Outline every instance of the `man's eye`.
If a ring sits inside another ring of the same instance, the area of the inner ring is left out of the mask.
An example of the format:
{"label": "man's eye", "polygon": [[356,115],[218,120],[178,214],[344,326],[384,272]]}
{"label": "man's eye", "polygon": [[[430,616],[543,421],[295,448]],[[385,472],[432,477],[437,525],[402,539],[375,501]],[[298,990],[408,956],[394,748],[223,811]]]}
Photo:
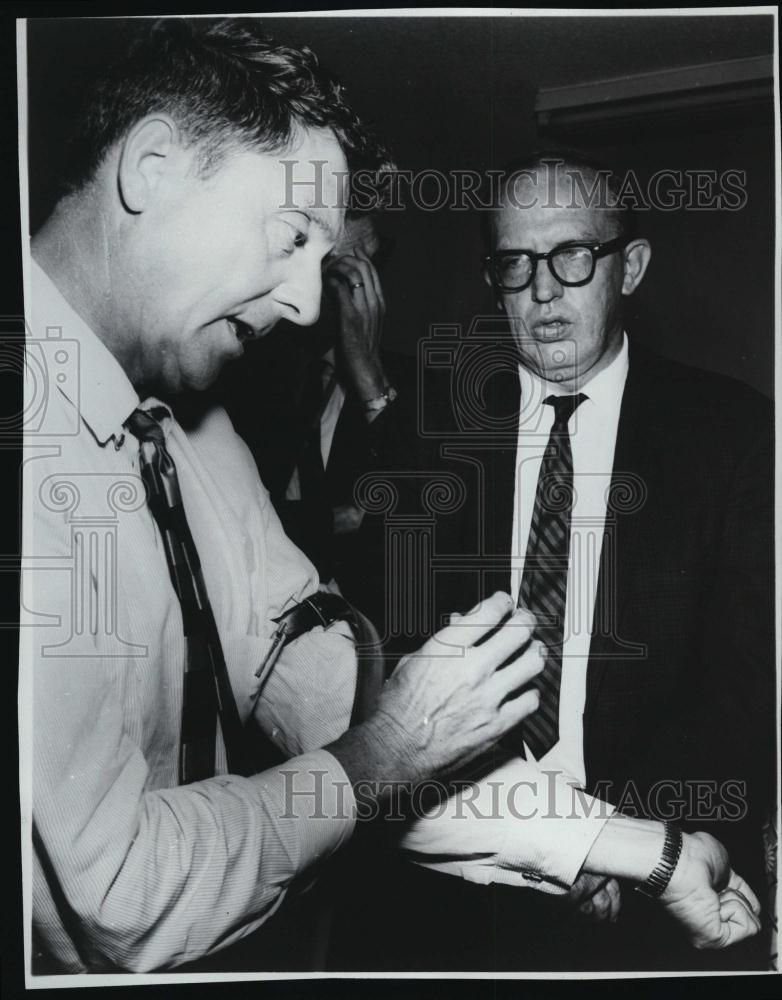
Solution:
{"label": "man's eye", "polygon": [[284,239],[282,243],[282,253],[286,256],[292,255],[296,249],[304,248],[308,241],[308,233],[291,224],[290,222],[285,222],[285,230]]}

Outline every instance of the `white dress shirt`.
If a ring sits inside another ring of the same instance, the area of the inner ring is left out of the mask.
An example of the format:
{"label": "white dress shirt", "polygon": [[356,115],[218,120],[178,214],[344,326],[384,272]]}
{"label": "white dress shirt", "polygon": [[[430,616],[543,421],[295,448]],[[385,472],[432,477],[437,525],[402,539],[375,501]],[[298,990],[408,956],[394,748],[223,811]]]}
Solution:
{"label": "white dress shirt", "polygon": [[[574,500],[571,515],[571,530],[559,713],[559,741],[539,761],[542,768],[563,771],[583,786],[586,780],[583,752],[583,717],[586,689],[586,677],[606,513],[607,497],[611,481],[620,407],[628,369],[628,350],[626,335],[619,354],[580,390],[588,397],[578,406],[568,424],[572,451]],[[545,381],[520,365],[521,402],[516,467],[512,546],[511,594],[519,594],[541,462],[554,420],[554,407],[543,402],[549,395],[567,395],[558,384]],[[527,747],[527,759],[534,759]]]}
{"label": "white dress shirt", "polygon": [[[354,826],[354,799],[345,771],[329,752],[318,750],[347,728],[355,684],[353,639],[339,627],[313,630],[285,648],[254,709],[263,730],[292,757],[286,764],[251,777],[227,776],[222,741],[218,739],[217,777],[184,786],[176,785],[185,651],[182,618],[157,526],[147,507],[138,467],[138,442],[122,425],[140,401],[120,365],[35,263],[27,301],[29,326],[26,405],[20,688],[23,814],[35,833],[25,864],[32,880],[33,941],[69,972],[116,968],[140,971],[174,966],[223,947],[255,929],[277,909],[294,877],[345,843]],[[175,463],[188,520],[198,550],[241,717],[247,718],[259,683],[255,673],[270,645],[275,616],[318,588],[315,567],[286,539],[249,453],[223,410],[215,407],[187,431],[174,419],[166,420],[167,447]]]}

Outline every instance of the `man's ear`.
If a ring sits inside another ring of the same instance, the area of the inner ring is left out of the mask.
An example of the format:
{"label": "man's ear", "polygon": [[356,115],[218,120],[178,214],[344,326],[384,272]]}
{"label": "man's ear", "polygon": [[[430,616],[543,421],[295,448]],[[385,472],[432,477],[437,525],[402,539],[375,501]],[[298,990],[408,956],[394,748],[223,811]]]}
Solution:
{"label": "man's ear", "polygon": [[[494,284],[488,267],[484,266],[482,271],[484,280],[487,285],[494,290]],[[504,312],[505,308],[500,294],[495,291],[495,306],[499,312]]]}
{"label": "man's ear", "polygon": [[120,196],[126,209],[135,214],[142,212],[147,207],[150,196],[159,184],[164,172],[170,165],[174,153],[181,149],[179,128],[168,115],[156,114],[143,118],[133,126],[126,136],[121,146],[118,168],[118,184]]}
{"label": "man's ear", "polygon": [[484,265],[482,269],[482,272],[485,283],[490,287],[494,287],[488,266]]}
{"label": "man's ear", "polygon": [[647,239],[635,239],[628,244],[624,252],[624,270],[622,290],[622,294],[626,296],[631,294],[637,289],[643,278],[651,258],[651,247]]}

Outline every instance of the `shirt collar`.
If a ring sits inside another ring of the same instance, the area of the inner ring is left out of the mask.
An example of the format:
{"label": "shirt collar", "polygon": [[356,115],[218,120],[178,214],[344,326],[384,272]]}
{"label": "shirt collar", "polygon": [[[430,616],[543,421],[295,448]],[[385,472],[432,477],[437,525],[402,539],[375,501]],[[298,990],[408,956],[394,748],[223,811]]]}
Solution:
{"label": "shirt collar", "polygon": [[[618,404],[621,400],[628,371],[628,338],[624,332],[622,344],[619,352],[609,365],[587,382],[583,389],[590,403],[601,408]],[[527,413],[542,406],[545,398],[551,395],[571,395],[561,385],[543,379],[535,373],[519,364],[522,407]]]}
{"label": "shirt collar", "polygon": [[123,369],[115,357],[67,301],[43,268],[33,259],[31,268],[32,290],[31,306],[33,335],[36,340],[53,343],[52,330],[64,341],[76,341],[78,350],[78,377],[56,385],[56,389],[72,403],[99,443],[104,445],[113,438],[118,448],[124,437],[123,423],[139,404],[139,398]]}

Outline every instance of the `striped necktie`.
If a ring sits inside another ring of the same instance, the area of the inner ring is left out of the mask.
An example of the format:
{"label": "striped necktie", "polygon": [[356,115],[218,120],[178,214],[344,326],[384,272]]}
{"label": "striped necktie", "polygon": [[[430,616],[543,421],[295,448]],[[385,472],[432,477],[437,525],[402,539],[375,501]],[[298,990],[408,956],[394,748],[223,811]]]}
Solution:
{"label": "striped necktie", "polygon": [[534,683],[540,694],[539,709],[522,723],[523,738],[538,761],[559,740],[559,709],[567,586],[573,486],[573,464],[568,422],[577,407],[587,398],[583,393],[570,396],[548,396],[543,402],[554,407],[555,418],[540,469],[518,604],[529,608],[537,617],[535,635],[548,649],[545,667]]}
{"label": "striped necktie", "polygon": [[181,607],[186,645],[186,659],[183,689],[183,706],[179,758],[179,781],[184,784],[209,778],[215,774],[216,721],[219,712],[229,771],[235,774],[245,774],[244,734],[232,690],[217,628],[202,572],[198,553],[186,518],[175,465],[167,449],[162,421],[171,416],[170,411],[163,405],[134,411],[124,425],[139,441],[140,474],[146,487],[148,505],[161,533],[171,579]]}

